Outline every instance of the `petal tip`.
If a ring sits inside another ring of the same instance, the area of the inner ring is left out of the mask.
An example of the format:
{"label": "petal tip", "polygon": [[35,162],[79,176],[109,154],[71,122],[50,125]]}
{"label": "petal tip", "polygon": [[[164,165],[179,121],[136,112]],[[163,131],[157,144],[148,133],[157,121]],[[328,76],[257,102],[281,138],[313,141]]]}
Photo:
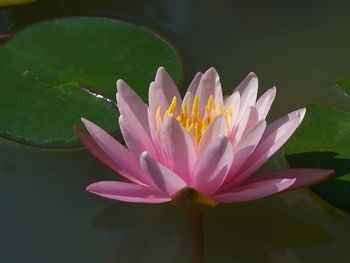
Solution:
{"label": "petal tip", "polygon": [[81,120],[85,126],[90,124],[91,122],[87,119],[83,117],[81,117]]}
{"label": "petal tip", "polygon": [[300,122],[304,119],[307,109],[306,111],[306,107],[303,107],[305,108],[300,108],[302,109],[298,110],[298,114],[300,121]]}
{"label": "petal tip", "polygon": [[335,172],[335,170],[331,169],[324,169],[325,171],[328,175],[329,176],[334,174]]}
{"label": "petal tip", "polygon": [[140,155],[140,161],[142,162],[146,161],[149,157],[149,152],[147,151],[143,151]]}
{"label": "petal tip", "polygon": [[119,92],[124,88],[126,84],[124,80],[120,79],[119,78],[116,82],[116,84],[118,92]]}
{"label": "petal tip", "polygon": [[217,140],[221,143],[228,143],[229,142],[229,138],[225,135],[224,134],[220,134],[217,136]]}
{"label": "petal tip", "polygon": [[157,70],[156,74],[156,78],[155,78],[156,80],[156,82],[159,77],[160,76],[166,75],[168,73],[164,67],[162,66],[160,66]]}
{"label": "petal tip", "polygon": [[218,73],[214,67],[210,67],[204,74],[204,76],[208,76],[206,77],[211,76],[217,76],[218,78]]}
{"label": "petal tip", "polygon": [[95,188],[96,183],[91,183],[93,184],[88,184],[90,185],[86,186],[85,190],[88,192],[93,193],[95,192],[94,188]]}
{"label": "petal tip", "polygon": [[280,185],[279,183],[277,187],[279,192],[280,191],[281,191],[291,186],[296,182],[296,178],[284,178],[286,179],[282,179],[280,183]]}
{"label": "petal tip", "polygon": [[84,118],[81,118],[81,120],[85,126],[88,131],[89,131],[95,127],[96,127],[96,124],[95,124],[89,120]]}
{"label": "petal tip", "polygon": [[304,107],[299,110],[299,111],[301,115],[305,115],[307,109],[305,108],[307,107]]}
{"label": "petal tip", "polygon": [[256,78],[257,79],[258,78],[255,72],[249,72],[247,76],[251,78]]}

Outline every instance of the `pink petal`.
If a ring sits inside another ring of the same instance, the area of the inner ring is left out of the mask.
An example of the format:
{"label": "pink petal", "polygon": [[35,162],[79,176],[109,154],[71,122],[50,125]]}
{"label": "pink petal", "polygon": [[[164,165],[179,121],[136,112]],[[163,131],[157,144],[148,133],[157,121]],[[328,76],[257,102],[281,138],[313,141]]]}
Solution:
{"label": "pink petal", "polygon": [[225,118],[222,116],[218,116],[214,121],[209,124],[209,125],[206,129],[204,134],[199,143],[199,153],[200,153],[207,148],[206,147],[211,143],[211,141],[219,135],[226,135],[227,131],[227,127]]}
{"label": "pink petal", "polygon": [[254,72],[252,72],[247,75],[247,77],[237,86],[238,87],[234,90],[239,92],[240,94],[240,106],[238,116],[238,121],[240,120],[244,113],[247,109],[248,108],[254,105],[256,101],[258,88],[258,79]]}
{"label": "pink petal", "polygon": [[333,174],[334,174],[334,170],[324,169],[300,168],[293,169],[289,169],[273,171],[267,172],[260,174],[255,175],[250,177],[245,183],[251,183],[255,182],[275,179],[282,178],[295,179],[295,182],[289,187],[285,191],[299,188],[303,187],[320,182],[320,181],[324,180]]}
{"label": "pink petal", "polygon": [[230,181],[236,174],[238,172],[245,162],[250,156],[260,141],[266,127],[266,121],[262,120],[252,129],[244,135],[237,145],[233,148],[234,150],[233,154],[234,156],[233,162],[230,170],[225,180],[225,182],[230,182]]}
{"label": "pink petal", "polygon": [[192,111],[193,104],[195,96],[191,92],[187,92],[185,95],[182,104],[183,102],[182,107],[186,106],[186,109],[188,113],[191,113]]}
{"label": "pink petal", "polygon": [[231,124],[230,122],[229,133],[230,133],[235,129],[237,124],[238,124],[237,119],[239,118],[237,118],[240,106],[240,96],[239,92],[233,92],[233,93],[230,97],[229,96],[225,102],[224,108],[225,112],[230,106],[233,113],[232,118]]}
{"label": "pink petal", "polygon": [[146,138],[144,133],[142,129],[138,129],[137,127],[133,127],[132,123],[126,116],[122,114],[119,118],[119,125],[125,142],[129,150],[133,152],[136,158],[138,159],[142,152],[146,151],[145,150],[149,151],[152,157],[157,159],[158,157],[157,153],[154,146],[153,141],[150,142],[148,137]]}
{"label": "pink petal", "polygon": [[273,87],[265,92],[258,100],[255,105],[256,109],[257,108],[259,116],[259,120],[261,120],[265,119],[268,113],[275,98],[276,94],[276,87]]}
{"label": "pink petal", "polygon": [[94,140],[91,135],[90,135],[79,127],[75,127],[75,131],[86,148],[99,160],[103,163],[109,168],[116,173],[120,174],[122,176],[126,179],[130,181],[138,184],[142,184],[142,183],[129,173],[126,171],[122,169],[102,150]]}
{"label": "pink petal", "polygon": [[124,139],[129,149],[132,150],[138,159],[140,153],[146,149],[154,155],[155,154],[155,150],[151,135],[150,130],[148,119],[148,111],[147,107],[139,97],[124,81],[118,79],[117,84],[118,91],[117,96],[117,101],[120,113],[124,116],[119,121],[119,122]]}
{"label": "pink petal", "polygon": [[267,138],[266,139],[278,131],[280,131],[279,129],[283,127],[288,123],[291,124],[295,124],[296,126],[293,132],[294,132],[297,127],[301,124],[306,113],[306,108],[302,108],[300,109],[292,112],[280,118],[269,124],[268,125],[266,130],[263,136],[263,139]]}
{"label": "pink petal", "polygon": [[138,180],[144,183],[149,186],[153,185],[152,181],[144,175],[138,161],[135,159],[134,155],[116,140],[110,135],[102,129],[93,123],[83,118],[82,119],[83,123],[91,135],[102,150],[113,162],[115,162],[118,167],[135,177]]}
{"label": "pink petal", "polygon": [[159,136],[160,128],[157,124],[156,113],[159,107],[161,116],[162,118],[165,112],[169,107],[174,97],[178,98],[177,99],[177,108],[178,112],[181,112],[181,108],[182,100],[179,92],[175,84],[172,79],[169,75],[164,68],[160,67],[156,74],[155,81],[150,84],[149,93],[149,105],[148,116],[149,124],[151,131],[151,136],[156,146],[159,147]]}
{"label": "pink petal", "polygon": [[161,147],[167,160],[169,164],[169,168],[182,177],[182,179],[188,183],[191,181],[191,175],[194,163],[196,159],[196,151],[192,139],[180,123],[175,119],[173,115],[168,116],[163,125],[161,132]]}
{"label": "pink petal", "polygon": [[162,88],[157,83],[153,82],[150,84],[149,91],[149,111],[151,115],[149,115],[153,118],[157,117],[156,116],[156,112],[159,106],[161,112],[162,117],[168,108],[171,102],[171,100],[169,103],[167,96]]}
{"label": "pink petal", "polygon": [[238,143],[241,140],[242,136],[257,124],[259,120],[258,110],[254,107],[249,107],[243,115],[240,121],[237,125],[237,127],[235,131],[234,129],[232,136],[231,134],[232,140],[234,145]]}
{"label": "pink petal", "polygon": [[182,103],[180,94],[178,89],[175,83],[166,70],[162,67],[160,67],[157,71],[155,79],[155,82],[161,90],[165,99],[167,100],[169,106],[171,104],[173,97],[177,97],[177,100],[178,112],[181,112],[181,103]]}
{"label": "pink petal", "polygon": [[147,203],[162,203],[170,201],[170,198],[163,195],[163,194],[153,191],[148,187],[131,183],[122,182],[114,181],[103,181],[91,184],[85,189],[88,191],[97,195],[110,199],[128,202]]}
{"label": "pink petal", "polygon": [[180,190],[186,187],[186,183],[179,176],[169,169],[160,163],[150,158],[149,154],[145,151],[140,158],[140,162],[143,169],[159,188],[163,193],[170,197]]}
{"label": "pink petal", "polygon": [[[157,149],[159,145],[159,139],[160,127],[159,127],[157,118],[156,113],[157,108],[152,109],[150,106],[148,109],[148,118],[150,130],[151,136],[156,148]],[[151,84],[149,92],[151,93],[152,83]]]}
{"label": "pink petal", "polygon": [[306,109],[304,108],[293,112],[283,117],[268,125],[265,130],[264,134],[259,144],[246,162],[238,173],[240,176],[235,177],[230,186],[238,184],[243,181],[251,175],[273,155],[290,137],[301,123],[305,115]]}
{"label": "pink petal", "polygon": [[216,195],[212,197],[217,201],[223,203],[231,203],[251,201],[272,195],[282,191],[286,189],[292,185],[295,181],[295,179],[277,178],[279,179],[274,179],[256,182],[242,185],[235,188],[230,192]]}
{"label": "pink petal", "polygon": [[202,117],[203,115],[204,117],[205,109],[205,105],[207,105],[209,97],[213,94],[215,103],[218,112],[219,108],[219,104],[224,102],[223,101],[222,90],[221,88],[220,79],[218,74],[214,68],[210,68],[210,69],[206,71],[200,80],[199,84],[195,95],[199,97],[199,111]]}
{"label": "pink petal", "polygon": [[150,131],[148,122],[147,107],[141,99],[123,80],[117,80],[117,102],[120,114],[125,115],[130,121],[135,129],[141,129],[144,134],[144,138],[149,140],[150,136]]}
{"label": "pink petal", "polygon": [[193,171],[194,187],[205,194],[210,196],[212,194],[219,188],[232,164],[233,156],[233,151],[232,146],[230,142],[226,136],[221,135],[216,138],[204,151],[199,157]]}
{"label": "pink petal", "polygon": [[198,72],[193,79],[188,88],[187,92],[192,93],[190,94],[195,95],[201,78],[202,78],[203,74],[200,72]]}

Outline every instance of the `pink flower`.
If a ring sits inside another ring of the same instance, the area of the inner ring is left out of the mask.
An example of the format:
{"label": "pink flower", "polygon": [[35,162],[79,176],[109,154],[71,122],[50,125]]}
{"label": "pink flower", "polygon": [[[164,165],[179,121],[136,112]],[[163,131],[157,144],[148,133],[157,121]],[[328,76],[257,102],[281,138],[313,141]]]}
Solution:
{"label": "pink flower", "polygon": [[108,198],[127,202],[160,203],[172,200],[188,188],[213,202],[226,203],[243,202],[262,198],[276,193],[301,187],[320,181],[332,174],[333,170],[309,169],[291,169],[254,174],[287,140],[302,122],[306,109],[299,109],[267,125],[265,120],[276,94],[275,86],[267,91],[257,100],[258,80],[255,74],[251,73],[243,80],[229,97],[223,98],[219,77],[215,69],[211,68],[203,74],[198,72],[190,85],[183,100],[175,84],[164,68],[159,68],[154,81],[149,86],[149,105],[145,104],[135,92],[122,80],[117,81],[117,102],[120,113],[119,123],[127,148],[95,124],[85,119],[81,119],[87,128],[88,133],[78,128],[77,132],[84,145],[101,161],[116,173],[122,176],[127,181],[101,181],[88,186],[86,191]]}

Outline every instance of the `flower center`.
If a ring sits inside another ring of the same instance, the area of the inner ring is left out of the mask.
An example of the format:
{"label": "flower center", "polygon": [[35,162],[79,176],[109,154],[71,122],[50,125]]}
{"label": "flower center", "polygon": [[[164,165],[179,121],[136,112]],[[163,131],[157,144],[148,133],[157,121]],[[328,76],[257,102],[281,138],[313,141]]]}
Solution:
{"label": "flower center", "polygon": [[[163,117],[163,122],[172,113],[176,118],[182,125],[185,129],[195,140],[198,146],[201,139],[205,133],[207,127],[211,123],[219,116],[223,116],[226,121],[227,129],[229,128],[232,120],[232,107],[227,107],[225,110],[221,101],[217,108],[215,102],[213,95],[211,95],[208,100],[207,104],[205,106],[205,111],[204,116],[201,116],[198,106],[199,101],[199,97],[195,96],[192,106],[191,112],[188,112],[188,108],[185,101],[182,105],[182,109],[181,113],[178,113],[177,108],[177,100],[176,96],[173,97],[172,102]],[[160,108],[157,109],[158,120],[160,117]]]}

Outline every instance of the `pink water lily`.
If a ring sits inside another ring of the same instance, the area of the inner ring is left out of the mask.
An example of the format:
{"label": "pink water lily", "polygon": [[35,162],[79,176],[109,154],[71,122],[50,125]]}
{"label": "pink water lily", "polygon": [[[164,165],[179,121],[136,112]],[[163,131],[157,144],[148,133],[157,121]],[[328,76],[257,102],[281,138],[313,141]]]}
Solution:
{"label": "pink water lily", "polygon": [[229,203],[250,201],[317,182],[332,174],[333,170],[309,169],[291,169],[255,174],[258,169],[287,141],[303,120],[306,110],[305,108],[297,110],[267,125],[265,120],[276,94],[276,87],[269,89],[257,100],[258,80],[254,73],[249,73],[228,98],[223,98],[219,76],[213,67],[203,74],[197,73],[190,85],[183,100],[174,82],[164,68],[159,68],[154,81],[149,86],[149,105],[145,104],[135,92],[122,80],[117,80],[117,104],[120,112],[119,125],[127,147],[124,146],[101,128],[86,119],[82,119],[88,133],[81,129],[76,130],[83,144],[101,161],[116,173],[124,177],[125,181],[103,181],[91,184],[86,188],[90,192],[108,198],[127,202],[158,203],[170,201],[183,189],[193,189],[218,203]]}

